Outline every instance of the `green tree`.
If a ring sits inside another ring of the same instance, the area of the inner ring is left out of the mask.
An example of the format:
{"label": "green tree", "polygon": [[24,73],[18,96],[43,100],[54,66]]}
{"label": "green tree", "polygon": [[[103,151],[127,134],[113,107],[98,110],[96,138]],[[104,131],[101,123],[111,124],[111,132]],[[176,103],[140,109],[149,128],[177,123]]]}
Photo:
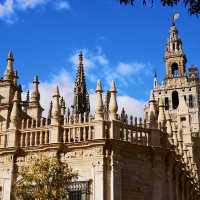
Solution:
{"label": "green tree", "polygon": [[15,190],[16,198],[18,200],[59,200],[68,199],[68,190],[69,184],[73,181],[77,179],[77,173],[74,173],[71,168],[69,168],[67,164],[61,162],[58,158],[54,157],[43,157],[40,159],[36,159],[25,165],[19,168],[17,174],[17,178],[15,186]]}
{"label": "green tree", "polygon": [[[160,0],[161,4],[164,6],[173,6],[178,4],[179,3],[183,4],[186,8],[188,11],[190,15],[195,15],[199,16],[200,14],[200,0]],[[133,4],[139,1],[133,0],[118,0],[122,5],[123,3],[127,5],[129,4],[131,5],[135,5]],[[141,0],[142,4],[144,5],[151,4],[151,6],[154,2],[154,0]]]}

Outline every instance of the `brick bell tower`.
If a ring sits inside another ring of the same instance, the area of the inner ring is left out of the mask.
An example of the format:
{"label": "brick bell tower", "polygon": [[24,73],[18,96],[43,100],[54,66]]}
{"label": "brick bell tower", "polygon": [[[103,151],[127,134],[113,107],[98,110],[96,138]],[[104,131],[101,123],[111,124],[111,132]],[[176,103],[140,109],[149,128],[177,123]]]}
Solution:
{"label": "brick bell tower", "polygon": [[164,60],[166,64],[166,79],[171,79],[181,77],[185,77],[185,71],[186,73],[185,65],[187,61],[184,51],[183,52],[182,42],[178,34],[178,31],[175,24],[175,23],[174,19],[170,28],[168,41],[167,42],[166,49],[164,57]]}

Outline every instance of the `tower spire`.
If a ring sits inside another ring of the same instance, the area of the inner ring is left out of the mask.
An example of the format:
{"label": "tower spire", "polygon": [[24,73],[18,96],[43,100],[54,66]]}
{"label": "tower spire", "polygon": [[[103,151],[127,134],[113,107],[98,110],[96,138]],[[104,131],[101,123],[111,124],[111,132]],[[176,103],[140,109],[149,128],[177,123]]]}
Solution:
{"label": "tower spire", "polygon": [[32,116],[32,118],[40,120],[38,119],[40,119],[42,115],[43,109],[40,104],[40,100],[39,83],[40,83],[39,80],[38,76],[35,76],[33,80],[33,86],[31,87],[33,87],[30,97],[30,101],[26,104],[28,104],[27,109],[27,111],[28,115]]}
{"label": "tower spire", "polygon": [[73,113],[76,114],[80,114],[85,113],[83,112],[89,113],[90,109],[89,100],[89,96],[87,90],[85,78],[84,68],[83,61],[83,54],[84,53],[80,52],[79,57],[79,62],[77,71],[76,75],[74,91],[74,99],[72,107],[73,109]]}
{"label": "tower spire", "polygon": [[157,78],[157,74],[155,69],[154,76],[154,82],[153,87],[156,88],[158,84]]}
{"label": "tower spire", "polygon": [[172,24],[170,28],[168,41],[167,42],[165,54],[164,59],[165,59],[166,67],[166,78],[171,79],[171,78],[184,77],[185,73],[185,65],[187,61],[187,60],[182,47],[182,42],[180,37],[179,36],[178,31],[176,27],[175,20],[176,20],[178,15],[174,15],[172,20]]}
{"label": "tower spire", "polygon": [[15,76],[15,73],[13,67],[14,60],[14,56],[11,50],[10,50],[7,57],[7,64],[6,71],[5,71],[3,79],[6,80],[13,80]]}
{"label": "tower spire", "polygon": [[31,102],[39,103],[40,99],[39,86],[39,82],[40,84],[39,79],[37,75],[34,77],[33,84],[33,90],[31,94]]}

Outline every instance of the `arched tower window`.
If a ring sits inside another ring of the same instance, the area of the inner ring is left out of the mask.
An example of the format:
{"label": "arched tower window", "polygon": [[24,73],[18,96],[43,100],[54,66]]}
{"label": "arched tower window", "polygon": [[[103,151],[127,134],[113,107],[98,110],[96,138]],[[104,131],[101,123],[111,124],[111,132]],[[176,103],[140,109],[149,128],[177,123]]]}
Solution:
{"label": "arched tower window", "polygon": [[174,77],[178,77],[179,75],[178,64],[177,63],[173,63],[171,67],[172,71],[172,76]]}
{"label": "arched tower window", "polygon": [[178,92],[177,91],[173,91],[172,94],[172,105],[173,109],[176,109],[178,107],[179,103],[179,99]]}

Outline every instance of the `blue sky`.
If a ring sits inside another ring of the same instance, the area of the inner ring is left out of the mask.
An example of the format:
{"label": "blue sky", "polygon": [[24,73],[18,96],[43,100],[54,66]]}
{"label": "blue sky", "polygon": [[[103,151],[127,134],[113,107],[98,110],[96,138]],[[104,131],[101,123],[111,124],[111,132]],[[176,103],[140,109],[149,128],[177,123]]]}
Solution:
{"label": "blue sky", "polygon": [[[20,78],[19,82],[23,85],[24,90],[28,89],[35,73],[39,75],[41,82],[41,92],[43,96],[41,101],[46,108],[53,89],[57,83],[60,86],[62,95],[68,98],[66,103],[70,104],[76,67],[76,58],[79,51],[82,49],[85,55],[86,75],[89,91],[93,93],[95,88],[96,80],[101,78],[105,92],[109,87],[109,83],[111,79],[115,79],[118,89],[119,100],[120,106],[125,103],[127,108],[132,108],[131,112],[140,114],[144,103],[148,98],[152,85],[154,69],[156,68],[160,82],[164,77],[165,69],[163,58],[170,22],[170,17],[173,12],[180,12],[180,18],[177,22],[178,29],[183,42],[183,46],[188,59],[187,67],[192,64],[199,65],[200,37],[200,19],[194,16],[189,16],[186,10],[180,6],[169,8],[162,8],[157,0],[152,9],[150,6],[145,8],[139,4],[133,7],[120,5],[114,0],[84,0],[84,3],[80,0],[0,0],[0,73],[3,74],[6,63],[6,56],[9,49],[12,49],[15,55],[15,68],[18,70]],[[91,103],[93,98],[91,93]]]}

